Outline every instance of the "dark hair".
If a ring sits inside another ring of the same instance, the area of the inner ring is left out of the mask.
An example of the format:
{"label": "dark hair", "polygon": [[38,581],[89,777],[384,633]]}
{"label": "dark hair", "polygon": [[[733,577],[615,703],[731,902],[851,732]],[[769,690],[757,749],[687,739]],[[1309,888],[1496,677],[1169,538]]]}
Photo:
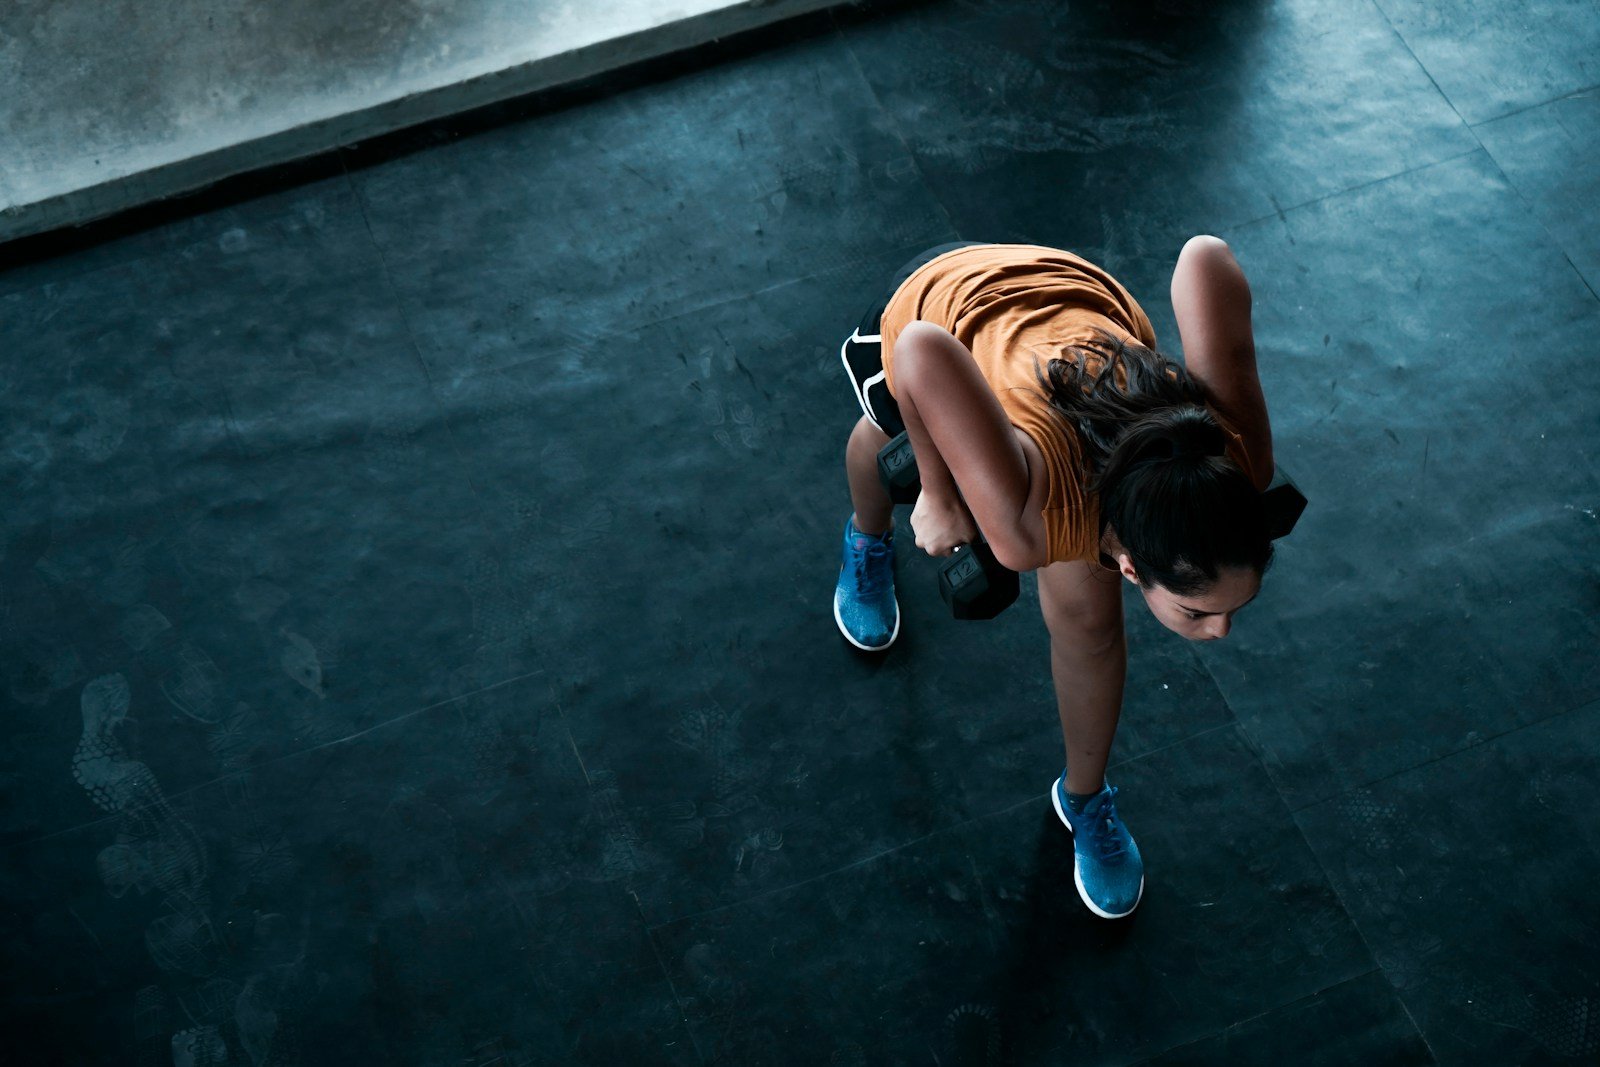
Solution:
{"label": "dark hair", "polygon": [[[1200,594],[1217,580],[1222,567],[1244,567],[1263,574],[1274,557],[1259,494],[1248,475],[1225,452],[1229,437],[1206,406],[1206,394],[1182,366],[1155,350],[1104,333],[1068,350],[1071,359],[1053,358],[1038,378],[1052,407],[1077,431],[1092,476],[1087,490],[1099,500],[1099,535],[1110,526],[1129,553],[1141,585],[1157,584],[1178,595]],[[1090,357],[1103,360],[1097,371],[1088,369]],[[1124,369],[1126,386],[1117,385],[1117,368]]]}

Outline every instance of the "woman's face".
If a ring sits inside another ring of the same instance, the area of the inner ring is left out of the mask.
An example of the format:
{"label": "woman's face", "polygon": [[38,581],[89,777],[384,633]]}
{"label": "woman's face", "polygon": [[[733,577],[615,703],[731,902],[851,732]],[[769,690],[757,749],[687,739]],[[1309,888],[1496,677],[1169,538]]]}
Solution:
{"label": "woman's face", "polygon": [[1125,577],[1139,587],[1151,612],[1164,626],[1187,639],[1197,641],[1215,640],[1228,636],[1235,614],[1258,595],[1261,577],[1249,568],[1222,568],[1217,581],[1203,593],[1187,595],[1174,594],[1163,587],[1140,585],[1129,557],[1124,553],[1118,556],[1119,568]]}

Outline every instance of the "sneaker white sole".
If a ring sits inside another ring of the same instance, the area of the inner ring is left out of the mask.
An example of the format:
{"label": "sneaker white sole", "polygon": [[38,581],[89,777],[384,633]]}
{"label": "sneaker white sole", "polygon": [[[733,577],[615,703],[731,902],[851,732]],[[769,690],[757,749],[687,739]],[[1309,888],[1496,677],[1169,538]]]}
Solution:
{"label": "sneaker white sole", "polygon": [[900,628],[901,616],[896,598],[895,623],[894,628],[887,642],[880,646],[870,646],[860,643],[851,635],[843,621],[839,609],[839,599],[836,591],[833,603],[833,614],[839,631],[851,645],[860,650],[868,652],[875,652],[884,651],[892,645],[896,639]]}
{"label": "sneaker white sole", "polygon": [[[1135,902],[1127,911],[1120,913],[1110,913],[1097,906],[1090,897],[1083,884],[1076,849],[1074,841],[1074,881],[1083,903],[1095,914],[1103,918],[1112,919],[1120,918],[1130,914],[1135,910],[1141,900],[1145,881],[1142,874],[1138,893]],[[1057,784],[1053,784],[1050,793],[1053,807],[1064,826],[1075,835],[1075,831],[1060,803],[1060,790]]]}

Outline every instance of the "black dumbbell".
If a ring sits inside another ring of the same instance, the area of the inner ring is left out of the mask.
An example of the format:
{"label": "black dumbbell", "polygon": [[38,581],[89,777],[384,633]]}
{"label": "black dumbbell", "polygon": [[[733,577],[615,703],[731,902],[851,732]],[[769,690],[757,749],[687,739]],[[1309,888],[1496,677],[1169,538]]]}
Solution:
{"label": "black dumbbell", "polygon": [[[987,542],[981,536],[973,544],[960,546],[939,568],[939,585],[941,596],[950,607],[955,618],[965,620],[991,620],[1017,599],[1020,591],[1020,575],[999,564]],[[913,504],[920,490],[920,480],[908,433],[902,432],[881,449],[877,457],[880,478],[892,501],[898,504]]]}
{"label": "black dumbbell", "polygon": [[880,478],[894,504],[914,504],[920,492],[920,478],[908,433],[902,432],[891,440],[877,454],[877,466]]}
{"label": "black dumbbell", "polygon": [[952,556],[940,566],[938,579],[941,596],[952,611],[954,618],[962,620],[987,620],[993,618],[1017,600],[1020,590],[1020,574],[999,564],[987,542],[980,536],[977,541],[969,545],[958,546]]}
{"label": "black dumbbell", "polygon": [[1275,540],[1285,536],[1292,531],[1307,505],[1306,499],[1293,482],[1281,468],[1275,467],[1274,476],[1268,488],[1262,492],[1262,502],[1270,538]]}

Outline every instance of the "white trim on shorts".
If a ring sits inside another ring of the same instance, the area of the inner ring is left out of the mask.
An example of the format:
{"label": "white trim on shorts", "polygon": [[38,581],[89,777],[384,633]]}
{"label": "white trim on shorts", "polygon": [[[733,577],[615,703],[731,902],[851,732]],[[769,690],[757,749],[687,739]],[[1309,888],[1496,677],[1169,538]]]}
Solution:
{"label": "white trim on shorts", "polygon": [[866,343],[879,343],[881,364],[881,335],[861,335],[858,326],[847,339],[841,344],[840,357],[864,414],[882,432],[887,433],[873,409],[866,394],[873,384],[886,380],[886,370],[881,369],[878,373],[858,384],[848,358],[847,348],[851,342]]}

